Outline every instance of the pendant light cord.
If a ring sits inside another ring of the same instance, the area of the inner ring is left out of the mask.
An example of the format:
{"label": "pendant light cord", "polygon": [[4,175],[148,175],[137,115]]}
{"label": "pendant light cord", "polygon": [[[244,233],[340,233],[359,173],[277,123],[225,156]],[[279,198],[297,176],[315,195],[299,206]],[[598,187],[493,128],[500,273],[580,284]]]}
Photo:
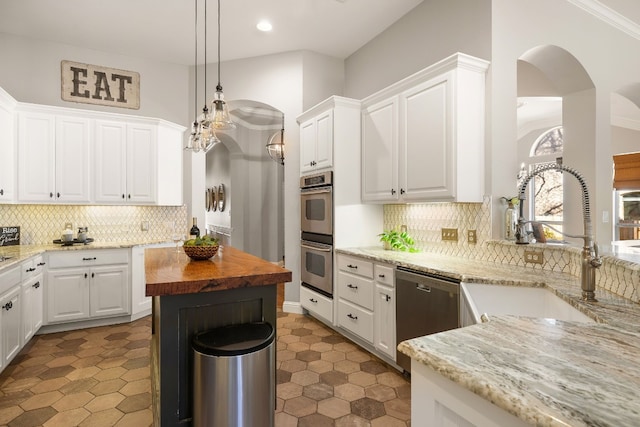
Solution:
{"label": "pendant light cord", "polygon": [[197,62],[198,54],[198,41],[197,43],[198,37],[198,0],[194,0],[195,6],[195,21],[194,25],[195,31],[195,55],[194,59],[195,69],[195,85],[194,108],[194,120],[197,120],[198,112],[197,102],[198,70],[198,66]]}
{"label": "pendant light cord", "polygon": [[218,84],[216,88],[218,90],[222,90],[221,84],[220,81],[220,58],[221,42],[220,37],[221,31],[220,26],[221,22],[220,15],[220,0],[218,0],[218,14],[217,18],[218,22],[218,41],[217,39],[218,47],[218,61],[217,65],[218,71]]}
{"label": "pendant light cord", "polygon": [[204,77],[205,99],[205,109],[207,106],[206,100],[207,92],[207,0],[205,0],[204,13],[205,22],[204,29],[204,72],[205,76]]}

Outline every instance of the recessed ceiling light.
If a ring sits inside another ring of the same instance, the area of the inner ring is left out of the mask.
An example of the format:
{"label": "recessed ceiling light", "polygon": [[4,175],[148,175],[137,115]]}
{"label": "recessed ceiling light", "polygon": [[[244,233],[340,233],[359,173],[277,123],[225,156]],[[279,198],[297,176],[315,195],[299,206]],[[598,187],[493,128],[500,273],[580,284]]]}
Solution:
{"label": "recessed ceiling light", "polygon": [[256,26],[257,29],[264,32],[267,32],[272,30],[272,25],[269,21],[265,20],[260,20]]}

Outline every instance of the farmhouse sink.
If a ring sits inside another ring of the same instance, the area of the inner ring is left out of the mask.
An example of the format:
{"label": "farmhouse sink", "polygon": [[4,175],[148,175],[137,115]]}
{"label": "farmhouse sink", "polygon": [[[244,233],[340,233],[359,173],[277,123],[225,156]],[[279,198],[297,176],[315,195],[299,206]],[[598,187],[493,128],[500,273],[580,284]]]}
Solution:
{"label": "farmhouse sink", "polygon": [[553,291],[546,288],[519,286],[510,286],[487,284],[461,283],[461,296],[462,300],[461,321],[462,326],[478,323],[486,320],[483,315],[487,315],[489,319],[493,315],[511,315],[524,317],[549,318],[559,320],[591,323],[595,323],[595,321],[556,295]]}

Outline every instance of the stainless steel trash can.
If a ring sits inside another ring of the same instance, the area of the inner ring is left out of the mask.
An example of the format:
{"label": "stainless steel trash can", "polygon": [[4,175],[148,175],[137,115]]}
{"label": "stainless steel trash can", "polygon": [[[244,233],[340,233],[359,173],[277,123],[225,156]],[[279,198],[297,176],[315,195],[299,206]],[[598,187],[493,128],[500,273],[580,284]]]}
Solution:
{"label": "stainless steel trash can", "polygon": [[274,426],[275,396],[275,330],[269,323],[261,322],[228,326],[214,329],[196,334],[192,342],[194,351],[193,380],[194,387],[193,400],[193,427],[227,427]]}

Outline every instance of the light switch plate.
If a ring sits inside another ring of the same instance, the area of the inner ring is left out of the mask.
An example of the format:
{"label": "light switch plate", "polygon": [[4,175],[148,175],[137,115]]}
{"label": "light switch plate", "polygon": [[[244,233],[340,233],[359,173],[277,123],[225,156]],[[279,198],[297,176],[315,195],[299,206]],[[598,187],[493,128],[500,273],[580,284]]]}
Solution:
{"label": "light switch plate", "polygon": [[543,252],[538,250],[525,250],[524,253],[524,259],[525,263],[533,263],[542,265],[544,261]]}
{"label": "light switch plate", "polygon": [[141,224],[141,231],[149,231],[149,221],[142,221]]}
{"label": "light switch plate", "polygon": [[458,229],[456,228],[442,228],[441,230],[442,240],[445,241],[458,241]]}

